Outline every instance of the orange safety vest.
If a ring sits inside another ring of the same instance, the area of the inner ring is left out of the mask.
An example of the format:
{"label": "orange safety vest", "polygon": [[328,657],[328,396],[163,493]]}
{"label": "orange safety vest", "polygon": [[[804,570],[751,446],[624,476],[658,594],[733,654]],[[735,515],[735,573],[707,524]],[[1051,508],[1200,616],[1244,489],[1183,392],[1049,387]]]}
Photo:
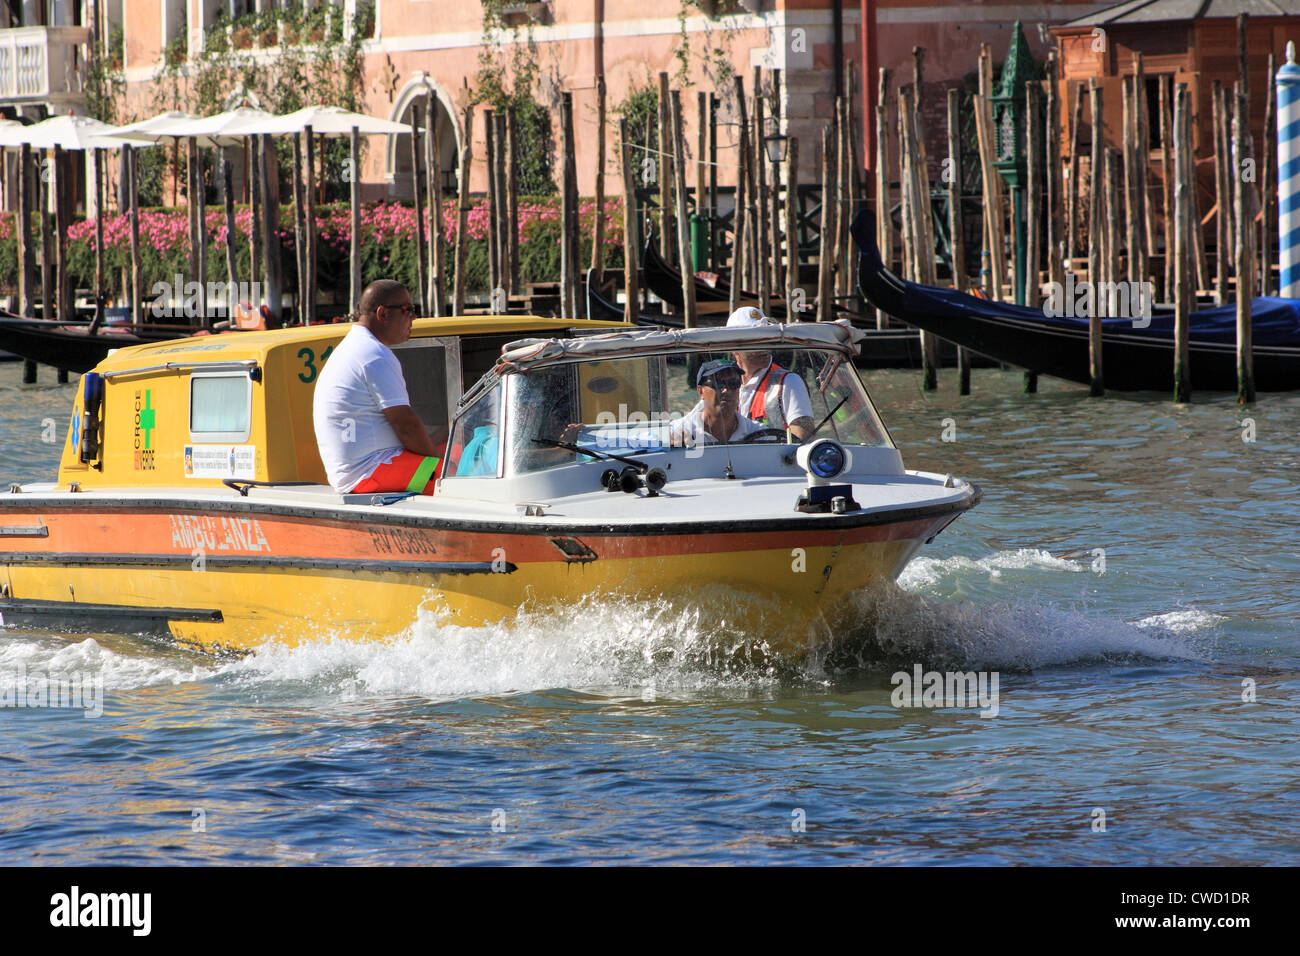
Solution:
{"label": "orange safety vest", "polygon": [[[748,417],[757,422],[766,426],[775,427],[769,419],[767,407],[767,394],[770,383],[776,386],[773,396],[776,401],[776,411],[780,413],[782,427],[786,426],[784,413],[779,400],[781,383],[789,371],[772,362],[759,385],[756,389],[749,405]],[[772,377],[774,372],[778,373],[774,383],[772,383]]]}

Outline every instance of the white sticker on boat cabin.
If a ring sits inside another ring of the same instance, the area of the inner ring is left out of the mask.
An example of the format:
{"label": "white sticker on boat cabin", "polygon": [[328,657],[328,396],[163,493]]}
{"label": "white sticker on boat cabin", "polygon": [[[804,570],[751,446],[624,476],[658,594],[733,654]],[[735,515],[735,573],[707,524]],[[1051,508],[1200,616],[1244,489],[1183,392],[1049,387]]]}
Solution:
{"label": "white sticker on boat cabin", "polygon": [[255,455],[256,447],[252,445],[225,445],[195,444],[185,446],[184,461],[184,473],[187,478],[225,478],[254,479],[256,474]]}

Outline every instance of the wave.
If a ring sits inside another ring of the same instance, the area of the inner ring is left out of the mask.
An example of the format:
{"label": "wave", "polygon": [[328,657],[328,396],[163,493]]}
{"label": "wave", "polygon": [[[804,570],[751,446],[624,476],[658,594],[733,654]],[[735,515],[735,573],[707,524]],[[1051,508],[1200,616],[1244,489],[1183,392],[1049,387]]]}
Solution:
{"label": "wave", "polygon": [[1207,661],[1203,634],[1226,619],[1199,610],[1176,610],[1126,622],[1086,608],[1061,608],[1018,597],[1010,601],[954,600],[974,573],[985,579],[1006,571],[1081,573],[1088,565],[1023,548],[982,557],[919,558],[899,579],[860,592],[836,621],[817,625],[826,639],[818,648],[791,659],[774,656],[762,638],[727,625],[744,595],[713,592],[686,607],[667,601],[616,601],[589,599],[574,607],[526,610],[510,621],[488,626],[464,626],[449,621],[436,608],[426,609],[402,637],[380,642],[348,639],[321,627],[311,639],[292,645],[274,641],[237,660],[218,660],[132,638],[65,639],[14,634],[0,641],[0,677],[24,667],[29,672],[100,671],[107,689],[123,690],[184,683],[205,684],[218,693],[282,702],[408,697],[444,700],[566,689],[642,698],[766,692],[794,684],[821,685],[857,672],[921,665],[930,670],[1017,670],[1136,659]]}

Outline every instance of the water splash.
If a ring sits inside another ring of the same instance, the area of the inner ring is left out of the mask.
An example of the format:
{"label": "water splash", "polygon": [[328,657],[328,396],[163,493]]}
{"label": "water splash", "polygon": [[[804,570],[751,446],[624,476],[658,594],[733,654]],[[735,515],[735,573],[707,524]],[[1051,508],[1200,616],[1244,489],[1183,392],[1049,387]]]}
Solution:
{"label": "water splash", "polygon": [[6,636],[0,639],[0,677],[14,677],[20,674],[46,674],[52,676],[76,673],[102,676],[106,690],[123,690],[203,681],[219,672],[219,666],[187,652],[165,650],[161,655],[157,645],[113,637],[102,638],[110,647],[91,637],[71,641],[53,636]]}
{"label": "water splash", "polygon": [[856,595],[852,620],[843,625],[834,644],[819,654],[817,663],[829,670],[924,665],[927,669],[1027,671],[1043,667],[1145,658],[1207,661],[1208,655],[1195,638],[1195,628],[1176,628],[1153,622],[1142,627],[1082,609],[1063,609],[1023,600],[1012,603],[939,602],[888,583]]}
{"label": "water splash", "polygon": [[762,693],[794,685],[821,686],[853,672],[923,665],[928,669],[1025,671],[1043,667],[1138,659],[1208,660],[1204,636],[1225,619],[1202,611],[1176,610],[1127,623],[1086,608],[1061,608],[1018,597],[1006,602],[951,600],[973,576],[983,581],[1003,570],[1075,574],[1087,567],[1032,548],[982,557],[918,558],[899,580],[859,592],[837,620],[813,624],[822,639],[805,653],[780,658],[763,637],[787,622],[768,614],[768,627],[741,629],[742,607],[753,621],[755,598],[725,589],[703,591],[691,601],[589,599],[573,607],[526,609],[513,620],[485,627],[454,624],[437,607],[426,608],[403,636],[382,642],[354,640],[320,628],[313,639],[292,646],[273,640],[242,659],[219,661],[133,639],[68,640],[42,637],[12,637],[0,642],[0,674],[23,667],[50,671],[102,669],[106,688],[123,690],[181,683],[201,684],[243,700],[312,702],[404,697],[449,700],[564,689],[643,697]]}

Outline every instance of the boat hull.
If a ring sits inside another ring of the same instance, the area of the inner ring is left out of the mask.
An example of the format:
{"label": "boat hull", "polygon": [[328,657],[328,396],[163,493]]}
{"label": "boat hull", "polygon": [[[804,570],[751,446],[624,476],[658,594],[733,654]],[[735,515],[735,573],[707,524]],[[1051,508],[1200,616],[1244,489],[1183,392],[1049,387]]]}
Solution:
{"label": "boat hull", "polygon": [[848,612],[850,595],[878,581],[895,578],[922,544],[975,502],[878,514],[801,516],[763,522],[699,524],[686,528],[647,525],[615,528],[529,522],[510,525],[267,506],[250,502],[73,504],[66,497],[0,509],[0,613],[7,624],[167,633],[181,643],[211,652],[244,652],[273,640],[290,645],[329,636],[382,641],[407,633],[424,612],[459,625],[477,626],[508,620],[521,610],[568,606],[593,598],[666,600],[718,616],[718,625],[743,632],[777,654],[797,653]]}

